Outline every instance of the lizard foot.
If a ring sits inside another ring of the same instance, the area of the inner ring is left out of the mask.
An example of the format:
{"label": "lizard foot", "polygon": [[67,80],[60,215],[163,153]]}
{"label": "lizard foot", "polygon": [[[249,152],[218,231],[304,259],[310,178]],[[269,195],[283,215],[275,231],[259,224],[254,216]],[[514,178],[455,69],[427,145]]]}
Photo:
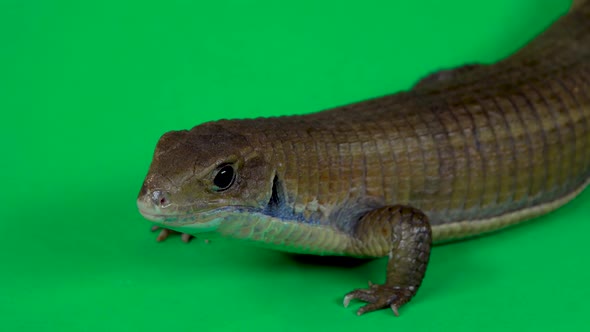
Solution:
{"label": "lizard foot", "polygon": [[343,304],[346,308],[352,299],[357,299],[365,302],[369,303],[361,308],[356,312],[359,316],[365,313],[389,307],[396,316],[400,316],[398,310],[401,306],[409,301],[415,293],[414,287],[404,287],[385,285],[373,284],[369,282],[369,289],[357,289],[348,293],[344,298]]}
{"label": "lizard foot", "polygon": [[166,240],[170,235],[175,234],[181,234],[181,238],[183,242],[188,243],[193,237],[192,235],[184,233],[181,233],[170,229],[162,228],[156,225],[152,226],[151,231],[154,232],[160,230],[160,231],[156,239],[157,242],[161,242]]}

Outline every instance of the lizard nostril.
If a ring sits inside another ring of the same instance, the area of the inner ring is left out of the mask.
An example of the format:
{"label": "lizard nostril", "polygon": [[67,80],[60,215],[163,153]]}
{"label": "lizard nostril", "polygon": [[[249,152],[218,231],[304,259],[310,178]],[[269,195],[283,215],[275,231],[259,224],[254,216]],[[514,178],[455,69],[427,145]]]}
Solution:
{"label": "lizard nostril", "polygon": [[157,191],[152,192],[151,196],[152,202],[156,205],[161,208],[165,208],[166,207],[170,204],[167,193],[159,190],[155,190]]}

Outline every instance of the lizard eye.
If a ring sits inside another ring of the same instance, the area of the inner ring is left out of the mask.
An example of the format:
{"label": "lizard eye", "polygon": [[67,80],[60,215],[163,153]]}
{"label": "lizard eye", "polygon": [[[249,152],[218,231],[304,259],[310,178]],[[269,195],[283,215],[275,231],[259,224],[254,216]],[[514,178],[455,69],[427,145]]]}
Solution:
{"label": "lizard eye", "polygon": [[214,178],[213,183],[215,187],[214,189],[219,192],[224,191],[230,188],[233,184],[236,178],[236,174],[232,165],[223,165],[218,171]]}

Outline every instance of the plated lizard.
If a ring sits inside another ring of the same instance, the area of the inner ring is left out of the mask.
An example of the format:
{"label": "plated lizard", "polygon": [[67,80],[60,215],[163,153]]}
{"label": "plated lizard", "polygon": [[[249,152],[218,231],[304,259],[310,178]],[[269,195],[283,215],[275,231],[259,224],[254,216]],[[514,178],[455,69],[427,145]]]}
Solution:
{"label": "plated lizard", "polygon": [[590,180],[590,2],[576,1],[574,8],[540,36],[512,56],[492,65],[470,65],[428,76],[410,90],[308,115],[208,122],[187,130],[167,132],[158,142],[148,174],[141,189],[137,202],[142,215],[164,227],[190,234],[212,231],[231,237],[253,241],[276,249],[300,253],[365,257],[389,257],[385,282],[349,292],[344,299],[345,306],[353,299],[369,302],[357,314],[390,307],[395,313],[416,294],[424,276],[433,244],[491,232],[549,212],[571,200],[587,186]]}

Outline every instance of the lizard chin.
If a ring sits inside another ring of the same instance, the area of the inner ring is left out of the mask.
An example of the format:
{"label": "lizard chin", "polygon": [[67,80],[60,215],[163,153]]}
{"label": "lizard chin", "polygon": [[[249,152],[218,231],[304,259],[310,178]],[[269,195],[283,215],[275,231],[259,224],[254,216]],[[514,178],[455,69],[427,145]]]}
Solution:
{"label": "lizard chin", "polygon": [[226,218],[222,217],[233,209],[227,206],[197,211],[190,211],[186,212],[176,211],[163,211],[145,203],[139,199],[137,203],[139,211],[144,218],[153,222],[163,227],[172,229],[187,233],[197,233],[215,231]]}

